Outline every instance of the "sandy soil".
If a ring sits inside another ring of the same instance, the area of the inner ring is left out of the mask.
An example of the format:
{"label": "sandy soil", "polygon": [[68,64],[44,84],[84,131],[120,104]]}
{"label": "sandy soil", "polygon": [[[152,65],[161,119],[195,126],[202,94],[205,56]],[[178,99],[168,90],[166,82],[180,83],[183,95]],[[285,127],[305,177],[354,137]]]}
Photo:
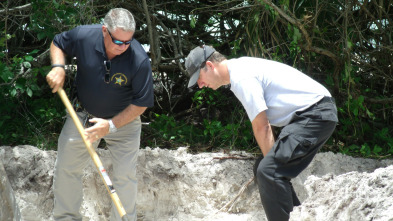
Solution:
{"label": "sandy soil", "polygon": [[[140,150],[138,161],[138,220],[154,221],[181,220],[220,220],[255,221],[266,220],[257,188],[253,181],[252,167],[254,162],[254,156],[242,152],[189,154],[186,147],[174,150],[145,148]],[[327,153],[319,153],[309,167],[297,178],[292,181],[303,205],[295,208],[291,215],[291,220],[393,220],[393,165],[393,160],[380,161],[368,159],[353,158],[339,154]],[[56,151],[42,151],[34,147],[25,145],[14,147],[0,147],[0,157],[13,190],[23,220],[52,220],[53,198],[52,186],[53,182],[53,171],[56,155]],[[111,205],[109,196],[93,164],[85,169],[84,186],[84,202],[80,210],[86,220],[107,220]],[[100,149],[98,153],[110,175],[112,170],[109,151]],[[226,159],[233,156],[238,159]]]}

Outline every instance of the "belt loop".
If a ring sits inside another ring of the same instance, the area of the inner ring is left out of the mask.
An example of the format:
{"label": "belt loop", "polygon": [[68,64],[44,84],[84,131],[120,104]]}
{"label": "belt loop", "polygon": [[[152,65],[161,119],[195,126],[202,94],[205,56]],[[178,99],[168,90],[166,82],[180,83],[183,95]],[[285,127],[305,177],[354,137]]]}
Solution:
{"label": "belt loop", "polygon": [[95,116],[94,116],[89,113],[88,113],[84,108],[81,112],[85,114],[84,118],[83,119],[83,126],[86,128],[93,126],[95,124],[90,123],[90,121],[89,120],[93,118],[95,118]]}

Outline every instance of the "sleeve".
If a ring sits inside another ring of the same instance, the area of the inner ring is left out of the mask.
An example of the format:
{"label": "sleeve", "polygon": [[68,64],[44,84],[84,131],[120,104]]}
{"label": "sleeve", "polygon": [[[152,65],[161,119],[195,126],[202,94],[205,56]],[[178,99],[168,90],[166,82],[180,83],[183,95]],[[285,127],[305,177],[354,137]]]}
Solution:
{"label": "sleeve", "polygon": [[71,31],[66,31],[56,35],[53,41],[54,45],[61,49],[66,54],[73,57],[76,56],[77,40],[78,33],[80,29],[80,27],[76,27],[76,28],[69,30]]}
{"label": "sleeve", "polygon": [[152,107],[154,104],[154,97],[153,80],[151,67],[150,62],[148,58],[146,58],[141,65],[135,76],[135,77],[132,81],[133,95],[133,99],[132,104],[143,107]]}
{"label": "sleeve", "polygon": [[264,92],[262,86],[258,80],[254,78],[250,79],[245,79],[240,82],[236,83],[231,89],[234,93],[235,95],[240,101],[245,109],[250,120],[252,122],[259,113],[268,109],[264,97]]}

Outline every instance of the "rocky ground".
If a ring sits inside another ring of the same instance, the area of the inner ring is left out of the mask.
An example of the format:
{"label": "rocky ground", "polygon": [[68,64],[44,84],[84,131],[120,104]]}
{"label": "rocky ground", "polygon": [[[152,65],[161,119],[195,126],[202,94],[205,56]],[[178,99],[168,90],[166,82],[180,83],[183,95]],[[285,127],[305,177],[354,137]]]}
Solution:
{"label": "rocky ground", "polygon": [[[155,221],[182,220],[201,220],[212,221],[217,220],[255,221],[266,220],[257,188],[253,181],[252,167],[254,162],[253,156],[242,152],[189,154],[186,147],[174,150],[145,148],[140,150],[138,161],[138,220]],[[368,159],[353,158],[339,154],[327,153],[319,153],[309,167],[297,178],[292,182],[303,204],[295,208],[291,215],[291,220],[384,220],[393,220],[393,165],[393,160],[380,161]],[[52,188],[54,163],[56,156],[56,151],[43,151],[31,146],[0,147],[0,220],[33,220],[41,221],[52,220],[53,198]],[[80,210],[86,220],[108,220],[111,200],[92,162],[85,170],[84,185],[84,202]],[[99,149],[98,153],[110,175],[112,168],[108,150]]]}

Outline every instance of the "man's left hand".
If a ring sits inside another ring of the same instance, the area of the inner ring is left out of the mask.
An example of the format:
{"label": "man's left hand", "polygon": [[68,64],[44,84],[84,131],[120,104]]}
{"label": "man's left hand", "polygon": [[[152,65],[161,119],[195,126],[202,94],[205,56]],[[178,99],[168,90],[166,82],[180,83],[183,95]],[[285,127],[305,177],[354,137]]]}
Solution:
{"label": "man's left hand", "polygon": [[93,143],[98,140],[105,136],[109,133],[109,121],[101,118],[93,118],[88,121],[93,124],[95,125],[85,129],[85,135],[87,139],[90,143]]}

